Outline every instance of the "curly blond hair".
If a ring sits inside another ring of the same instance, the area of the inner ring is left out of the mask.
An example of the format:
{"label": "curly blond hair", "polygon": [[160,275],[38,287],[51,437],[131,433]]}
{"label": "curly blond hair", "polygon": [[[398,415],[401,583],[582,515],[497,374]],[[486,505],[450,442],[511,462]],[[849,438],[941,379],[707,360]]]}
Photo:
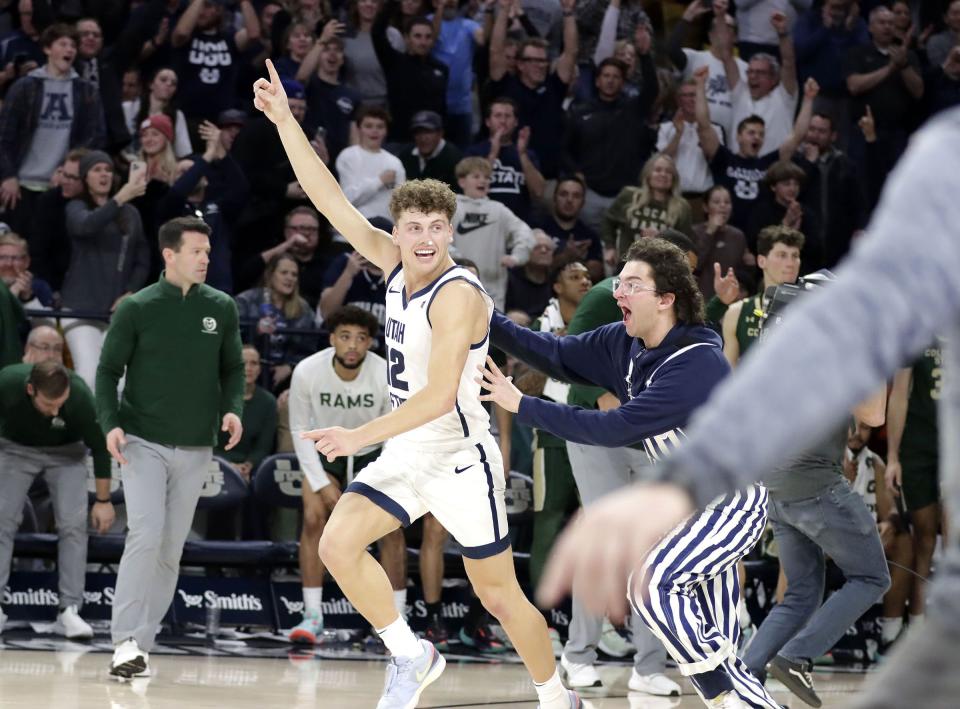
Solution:
{"label": "curly blond hair", "polygon": [[451,222],[456,210],[456,196],[447,184],[434,179],[421,179],[406,182],[394,191],[390,201],[389,207],[394,223],[398,222],[401,214],[405,211],[417,212],[422,214],[439,213],[444,214]]}

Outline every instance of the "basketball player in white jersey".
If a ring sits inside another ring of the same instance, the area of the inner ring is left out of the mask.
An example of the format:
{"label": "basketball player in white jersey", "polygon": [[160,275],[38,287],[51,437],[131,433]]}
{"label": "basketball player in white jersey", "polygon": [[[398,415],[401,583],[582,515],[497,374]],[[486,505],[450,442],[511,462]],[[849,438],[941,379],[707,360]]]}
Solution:
{"label": "basketball player in white jersey", "polygon": [[301,187],[336,230],[345,236],[357,251],[387,274],[385,339],[392,412],[360,427],[319,429],[306,434],[329,462],[385,440],[382,456],[363,470],[342,496],[327,524],[320,542],[320,557],[354,607],[374,626],[392,655],[378,709],[415,707],[423,690],[442,673],[445,663],[432,644],[418,639],[394,607],[388,578],[366,548],[384,535],[430,512],[461,544],[467,573],[484,606],[499,620],[531,674],[542,709],[577,709],[583,705],[576,693],[566,690],[560,682],[544,617],[526,598],[516,579],[506,522],[503,466],[474,377],[475,368],[485,361],[493,303],[478,281],[468,270],[456,266],[448,253],[456,202],[453,191],[435,180],[409,181],[395,191],[389,205],[395,225],[390,235],[373,227],[348,201],[291,114],[278,74],[268,59],[269,78],[254,83],[254,106],[274,122]]}
{"label": "basketball player in white jersey", "polygon": [[[390,411],[390,397],[385,383],[387,369],[385,359],[368,351],[379,331],[379,324],[375,316],[363,309],[348,305],[332,313],[324,322],[330,333],[331,346],[304,359],[294,368],[289,397],[290,425],[293,445],[304,479],[302,487],[303,521],[299,550],[304,606],[303,620],[288,634],[292,642],[312,644],[317,643],[323,628],[322,596],[325,571],[317,551],[324,525],[348,482],[348,459],[353,463],[353,472],[359,472],[380,454],[380,445],[373,445],[360,450],[352,459],[342,458],[330,463],[321,460],[312,443],[300,437],[299,433],[324,426],[342,424],[352,427],[366,423]],[[380,540],[380,559],[391,580],[395,606],[402,614],[406,604],[406,561],[404,534],[399,529]]]}

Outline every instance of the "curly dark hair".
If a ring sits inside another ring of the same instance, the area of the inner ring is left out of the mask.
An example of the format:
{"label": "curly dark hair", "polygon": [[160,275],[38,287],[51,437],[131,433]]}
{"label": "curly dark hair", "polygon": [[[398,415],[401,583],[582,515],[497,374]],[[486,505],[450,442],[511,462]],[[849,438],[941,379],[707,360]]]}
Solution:
{"label": "curly dark hair", "polygon": [[703,298],[691,270],[685,253],[677,246],[661,238],[645,238],[634,242],[627,251],[625,261],[640,261],[645,263],[651,268],[657,293],[671,293],[675,295],[674,309],[677,319],[687,324],[699,325],[704,323],[704,305]]}
{"label": "curly dark hair", "polygon": [[423,214],[440,213],[445,215],[448,221],[452,221],[457,206],[455,194],[446,183],[433,179],[421,179],[406,182],[394,191],[390,201],[389,208],[393,221],[397,223],[402,212],[409,210]]}
{"label": "curly dark hair", "polygon": [[332,335],[338,327],[348,325],[361,327],[366,329],[371,338],[376,338],[379,330],[379,323],[376,317],[370,312],[354,305],[344,305],[325,319],[323,324],[328,331]]}

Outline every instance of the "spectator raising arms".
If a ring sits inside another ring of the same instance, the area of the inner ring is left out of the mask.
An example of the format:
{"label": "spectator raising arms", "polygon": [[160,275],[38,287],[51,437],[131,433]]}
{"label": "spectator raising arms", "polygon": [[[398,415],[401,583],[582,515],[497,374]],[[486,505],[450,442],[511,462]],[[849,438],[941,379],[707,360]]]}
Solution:
{"label": "spectator raising arms", "polygon": [[[147,191],[144,172],[132,172],[129,180],[118,190],[114,191],[114,168],[110,157],[102,151],[91,151],[80,160],[80,177],[84,187],[81,195],[67,204],[67,231],[71,241],[71,256],[62,291],[63,308],[105,315],[113,312],[123,299],[142,287],[146,282],[150,260],[139,213],[129,202]],[[73,357],[75,370],[93,390],[100,352],[107,329],[107,323],[99,320],[77,319],[65,323],[66,339]]]}

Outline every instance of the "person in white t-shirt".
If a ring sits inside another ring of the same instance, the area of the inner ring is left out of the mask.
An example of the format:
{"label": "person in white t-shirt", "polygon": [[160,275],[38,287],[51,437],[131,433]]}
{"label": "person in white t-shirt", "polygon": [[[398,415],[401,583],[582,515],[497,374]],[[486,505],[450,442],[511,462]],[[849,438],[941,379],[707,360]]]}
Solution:
{"label": "person in white t-shirt", "polygon": [[[682,83],[677,90],[677,111],[672,120],[662,122],[659,127],[657,142],[657,150],[669,155],[674,161],[680,176],[681,191],[688,200],[695,196],[700,197],[713,186],[713,178],[708,163],[700,146],[695,112],[696,82],[691,79]],[[720,142],[724,144],[724,135],[722,127],[713,122],[712,126]]]}
{"label": "person in white t-shirt", "polygon": [[359,108],[356,119],[360,142],[341,151],[335,162],[341,188],[349,201],[367,218],[380,217],[390,220],[389,201],[394,189],[406,181],[405,169],[399,159],[382,148],[390,119],[387,111],[378,105]]}
{"label": "person in white t-shirt", "polygon": [[[332,346],[302,360],[294,370],[289,395],[289,415],[293,445],[302,474],[303,524],[300,540],[299,558],[303,590],[304,609],[302,622],[291,630],[288,638],[295,643],[317,644],[323,629],[322,595],[325,569],[317,551],[326,521],[352,476],[380,455],[381,445],[376,445],[360,450],[353,456],[329,462],[321,458],[311,442],[300,437],[300,432],[331,425],[359,426],[389,411],[391,407],[387,385],[387,365],[385,360],[369,350],[379,331],[379,324],[375,316],[360,308],[348,305],[331,314],[326,320]],[[380,540],[380,560],[394,587],[394,601],[400,613],[404,615],[406,606],[405,544],[402,530],[397,529]]]}
{"label": "person in white t-shirt", "polygon": [[[705,50],[688,49],[683,46],[693,25],[698,19],[712,11],[709,3],[694,0],[686,9],[681,20],[676,26],[669,40],[668,51],[671,60],[681,72],[684,81],[691,79],[697,70],[705,66],[710,67],[706,88],[708,106],[712,120],[722,127],[726,135],[722,141],[724,145],[736,134],[730,128],[733,123],[731,88],[728,84],[728,73],[725,69],[724,57],[733,57],[733,48],[737,38],[735,20],[729,15],[711,17],[708,35],[709,47]],[[747,63],[739,59],[733,59],[741,74],[746,75]]]}
{"label": "person in white t-shirt", "polygon": [[737,64],[729,51],[725,57],[724,64],[732,99],[732,119],[729,126],[733,127],[746,117],[756,115],[764,119],[765,129],[765,139],[760,154],[765,154],[777,149],[791,133],[799,95],[794,46],[788,29],[786,15],[776,12],[771,15],[770,22],[779,36],[781,61],[769,54],[759,53],[752,56],[745,72]]}

